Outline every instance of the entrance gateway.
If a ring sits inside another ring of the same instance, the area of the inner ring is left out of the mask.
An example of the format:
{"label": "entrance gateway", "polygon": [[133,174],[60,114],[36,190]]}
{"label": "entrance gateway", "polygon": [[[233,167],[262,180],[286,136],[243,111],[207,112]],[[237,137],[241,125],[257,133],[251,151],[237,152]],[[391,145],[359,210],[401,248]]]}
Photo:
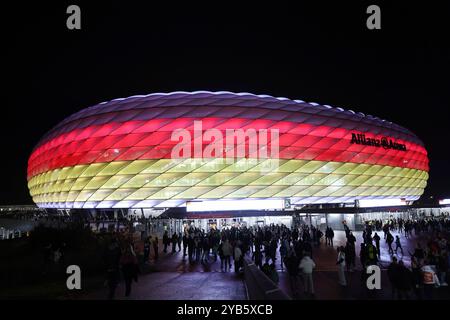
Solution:
{"label": "entrance gateway", "polygon": [[273,225],[284,225],[288,227],[300,227],[303,225],[313,226],[322,230],[328,226],[336,230],[343,230],[343,221],[352,230],[362,230],[366,221],[375,220],[386,220],[399,218],[408,219],[416,219],[421,217],[434,216],[438,216],[450,212],[445,208],[415,208],[403,206],[405,207],[393,207],[360,209],[358,213],[356,208],[305,209],[285,211],[264,211],[242,212],[244,211],[230,212],[187,213],[179,208],[177,210],[169,209],[157,216],[151,216],[152,209],[144,209],[140,210],[132,209],[128,210],[128,214],[132,217],[151,217],[151,225],[152,223],[151,233],[162,234],[165,230],[171,233],[176,232],[181,232],[188,227],[193,227],[202,229],[207,231],[212,228],[220,230],[227,228],[242,226],[251,227],[261,227]]}

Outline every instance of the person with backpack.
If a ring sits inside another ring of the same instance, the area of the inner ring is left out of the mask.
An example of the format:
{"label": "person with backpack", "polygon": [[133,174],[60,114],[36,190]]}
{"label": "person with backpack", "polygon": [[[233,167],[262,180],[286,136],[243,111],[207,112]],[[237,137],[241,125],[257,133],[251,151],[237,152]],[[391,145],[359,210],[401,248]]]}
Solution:
{"label": "person with backpack", "polygon": [[376,265],[378,262],[378,257],[376,247],[370,242],[368,243],[367,243],[365,247],[366,253],[367,262],[365,262],[369,265]]}

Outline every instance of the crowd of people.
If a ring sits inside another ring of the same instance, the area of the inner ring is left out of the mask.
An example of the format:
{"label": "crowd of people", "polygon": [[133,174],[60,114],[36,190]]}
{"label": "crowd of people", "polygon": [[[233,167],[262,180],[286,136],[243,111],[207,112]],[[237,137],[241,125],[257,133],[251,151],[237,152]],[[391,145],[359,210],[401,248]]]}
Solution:
{"label": "crowd of people", "polygon": [[[242,273],[245,257],[250,260],[270,279],[276,284],[280,281],[278,271],[287,272],[292,293],[294,297],[300,296],[300,286],[306,296],[315,296],[313,273],[317,263],[313,260],[314,252],[319,245],[334,248],[334,230],[329,226],[323,232],[318,228],[305,224],[291,229],[283,225],[273,225],[261,227],[233,226],[219,230],[212,228],[208,231],[194,227],[185,228],[184,232],[173,233],[165,232],[162,238],[162,254],[181,252],[182,259],[192,264],[210,264],[220,260],[221,270],[225,272],[232,270],[237,273]],[[446,218],[432,218],[418,220],[393,219],[383,222],[379,220],[367,221],[360,240],[359,255],[359,266],[357,262],[357,238],[344,221],[343,226],[345,233],[345,245],[336,246],[337,283],[343,288],[347,287],[349,273],[361,271],[363,281],[367,278],[365,271],[368,266],[377,265],[383,267],[381,260],[382,240],[393,261],[386,270],[395,298],[410,298],[413,291],[418,298],[430,298],[431,288],[437,285],[446,285],[449,265],[448,253],[449,249],[448,232],[450,228],[450,221]],[[114,297],[114,292],[117,285],[118,273],[122,269],[126,285],[126,294],[130,295],[132,279],[137,279],[139,260],[130,257],[137,257],[132,242],[128,241],[123,247],[117,240],[112,242],[107,261],[115,267],[108,269],[108,282],[110,286],[110,298]],[[155,262],[160,254],[158,236],[144,238],[143,263],[149,263],[152,256]],[[404,252],[402,241],[416,235],[417,246],[414,252]],[[406,265],[403,256],[408,253],[411,257],[411,266]]]}
{"label": "crowd of people", "polygon": [[[386,270],[392,289],[392,299],[410,299],[414,294],[417,299],[433,299],[433,288],[441,286],[447,286],[447,279],[450,263],[449,253],[450,249],[449,233],[450,229],[450,220],[446,217],[420,219],[390,219],[384,223],[380,220],[366,221],[362,236],[360,254],[360,263],[363,270],[372,265],[380,265],[381,239],[377,232],[382,231],[387,251],[391,258],[391,262]],[[339,285],[346,286],[345,274],[343,270],[345,265],[351,270],[350,265],[354,267],[355,245],[356,240],[349,228],[344,224],[347,242],[345,247],[338,247]],[[409,252],[410,266],[408,267],[403,260],[405,253],[402,246],[401,235],[406,239],[413,237],[413,231],[416,238],[416,247],[414,252]],[[393,232],[399,233],[394,237]]]}

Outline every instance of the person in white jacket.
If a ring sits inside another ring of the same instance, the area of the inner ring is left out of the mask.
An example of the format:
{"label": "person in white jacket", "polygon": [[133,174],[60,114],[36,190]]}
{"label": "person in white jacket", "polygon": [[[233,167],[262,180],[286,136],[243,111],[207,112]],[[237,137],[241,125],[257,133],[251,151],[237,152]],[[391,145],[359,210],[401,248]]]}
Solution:
{"label": "person in white jacket", "polygon": [[307,255],[305,255],[301,261],[299,267],[299,268],[302,272],[302,274],[304,282],[304,289],[305,295],[309,294],[314,295],[314,289],[312,273],[316,265],[312,259]]}
{"label": "person in white jacket", "polygon": [[346,286],[347,284],[345,274],[345,264],[346,266],[345,257],[345,250],[343,246],[339,246],[341,247],[338,247],[338,253],[337,260],[336,264],[338,265],[338,283],[342,286]]}

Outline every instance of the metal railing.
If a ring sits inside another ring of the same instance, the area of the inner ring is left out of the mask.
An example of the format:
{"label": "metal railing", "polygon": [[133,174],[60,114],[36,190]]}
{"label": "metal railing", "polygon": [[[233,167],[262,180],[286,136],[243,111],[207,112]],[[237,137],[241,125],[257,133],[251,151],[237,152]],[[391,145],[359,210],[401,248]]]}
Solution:
{"label": "metal railing", "polygon": [[247,294],[249,300],[291,300],[291,298],[286,294],[270,279],[248,258],[244,258],[244,270],[245,282]]}

